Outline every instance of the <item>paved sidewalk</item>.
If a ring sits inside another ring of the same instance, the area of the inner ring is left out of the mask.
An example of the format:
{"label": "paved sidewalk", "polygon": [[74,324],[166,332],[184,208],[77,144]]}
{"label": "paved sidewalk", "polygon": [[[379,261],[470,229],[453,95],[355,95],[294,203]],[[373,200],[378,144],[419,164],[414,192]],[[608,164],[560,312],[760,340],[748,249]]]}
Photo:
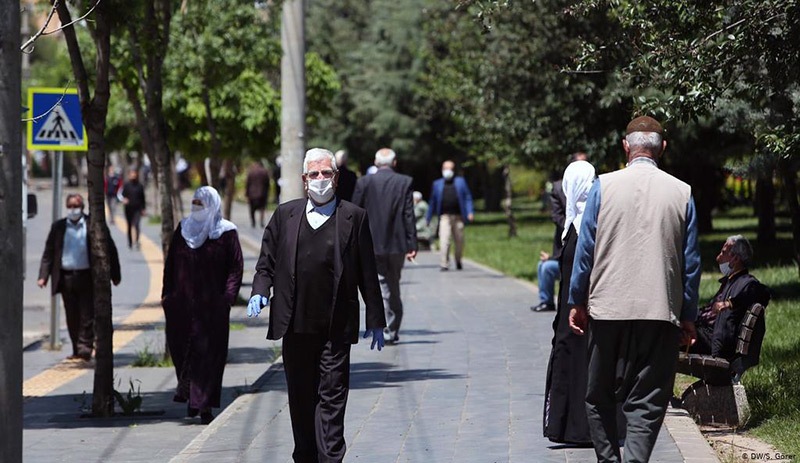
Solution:
{"label": "paved sidewalk", "polygon": [[[406,265],[402,284],[406,313],[399,344],[376,352],[364,341],[352,349],[352,381],[346,421],[347,462],[368,461],[414,462],[595,462],[593,450],[554,445],[541,436],[544,378],[550,349],[552,314],[537,314],[528,310],[536,288],[467,261],[464,271],[439,272],[436,255],[421,252],[417,265]],[[229,362],[224,376],[223,409],[209,427],[184,417],[185,406],[171,401],[175,382],[172,368],[130,368],[129,364],[146,349],[159,352],[164,341],[162,320],[139,326],[123,325],[125,318],[147,301],[152,272],[160,272],[159,262],[135,250],[128,250],[121,230],[112,230],[123,261],[123,285],[113,290],[116,332],[144,331],[115,354],[117,389],[125,395],[131,380],[144,399],[141,415],[101,420],[82,417],[91,402],[92,365],[83,374],[54,388],[44,396],[26,399],[24,411],[24,461],[29,462],[251,462],[291,462],[292,440],[282,363],[271,363],[279,353],[280,343],[266,341],[266,313],[257,319],[246,319],[244,307],[233,307]],[[673,409],[659,438],[652,462],[708,462],[717,460],[690,418]],[[238,225],[245,258],[243,296],[248,297],[262,230],[250,228],[246,205],[235,203],[233,221]],[[67,353],[46,351],[40,344],[24,353],[26,379],[59,363]],[[143,235],[158,244],[159,225],[144,224]]]}
{"label": "paved sidewalk", "polygon": [[[346,420],[347,461],[434,462],[595,462],[594,450],[555,445],[541,436],[544,381],[550,348],[552,315],[531,313],[528,309],[532,295],[530,286],[469,263],[462,272],[439,272],[436,256],[423,252],[418,258],[419,266],[407,265],[403,277],[405,316],[399,345],[372,352],[365,341],[352,350],[352,380]],[[283,372],[277,363],[257,384],[258,391],[240,398],[172,461],[177,462],[235,461],[240,462],[289,462],[293,446]],[[716,461],[693,423],[672,418],[681,447],[670,432],[662,430],[651,462]]]}

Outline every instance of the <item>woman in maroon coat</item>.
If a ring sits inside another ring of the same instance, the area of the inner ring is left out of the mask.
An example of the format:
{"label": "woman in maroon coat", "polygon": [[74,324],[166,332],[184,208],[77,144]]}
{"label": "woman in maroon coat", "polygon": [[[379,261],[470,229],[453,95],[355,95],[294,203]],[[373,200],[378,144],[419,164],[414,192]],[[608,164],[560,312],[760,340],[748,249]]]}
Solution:
{"label": "woman in maroon coat", "polygon": [[178,383],[174,401],[188,403],[188,416],[193,417],[200,413],[202,424],[208,424],[213,418],[211,407],[219,407],[223,374],[227,357],[229,333],[229,314],[242,282],[243,262],[241,249],[235,224],[221,218],[219,193],[212,187],[201,187],[194,194],[190,216],[182,220],[174,233],[165,264],[163,279],[162,304],[165,313],[167,341],[175,367]]}

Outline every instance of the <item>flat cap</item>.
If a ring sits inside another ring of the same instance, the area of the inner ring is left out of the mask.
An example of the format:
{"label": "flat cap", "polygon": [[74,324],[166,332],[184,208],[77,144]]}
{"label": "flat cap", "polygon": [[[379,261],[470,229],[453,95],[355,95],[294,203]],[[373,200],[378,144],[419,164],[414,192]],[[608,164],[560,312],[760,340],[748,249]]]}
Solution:
{"label": "flat cap", "polygon": [[651,117],[647,116],[641,116],[632,120],[626,127],[626,135],[635,132],[654,132],[663,135],[663,129],[660,123]]}

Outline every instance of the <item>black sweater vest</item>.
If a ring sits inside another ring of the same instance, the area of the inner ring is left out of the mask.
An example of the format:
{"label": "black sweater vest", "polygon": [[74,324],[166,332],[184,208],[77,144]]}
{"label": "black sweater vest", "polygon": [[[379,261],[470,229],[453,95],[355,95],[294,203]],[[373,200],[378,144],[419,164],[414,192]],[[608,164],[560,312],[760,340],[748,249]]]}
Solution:
{"label": "black sweater vest", "polygon": [[323,334],[328,332],[333,309],[333,299],[335,236],[335,214],[316,230],[311,227],[305,215],[300,228],[298,239],[296,264],[297,276],[296,296],[293,317],[293,332],[298,333],[306,333]]}

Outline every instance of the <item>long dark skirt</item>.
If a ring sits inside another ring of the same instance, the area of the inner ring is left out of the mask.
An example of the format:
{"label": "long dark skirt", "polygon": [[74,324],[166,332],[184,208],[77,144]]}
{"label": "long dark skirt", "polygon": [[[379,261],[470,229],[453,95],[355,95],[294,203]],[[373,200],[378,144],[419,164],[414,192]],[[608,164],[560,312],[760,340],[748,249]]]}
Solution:
{"label": "long dark skirt", "polygon": [[569,327],[569,308],[568,301],[569,285],[577,240],[575,229],[571,226],[566,238],[560,261],[561,276],[559,294],[559,304],[553,324],[554,334],[551,354],[548,366],[545,395],[544,420],[544,436],[554,442],[584,445],[592,445],[588,425],[585,400],[587,386],[588,356],[588,335],[580,336],[573,334]]}

